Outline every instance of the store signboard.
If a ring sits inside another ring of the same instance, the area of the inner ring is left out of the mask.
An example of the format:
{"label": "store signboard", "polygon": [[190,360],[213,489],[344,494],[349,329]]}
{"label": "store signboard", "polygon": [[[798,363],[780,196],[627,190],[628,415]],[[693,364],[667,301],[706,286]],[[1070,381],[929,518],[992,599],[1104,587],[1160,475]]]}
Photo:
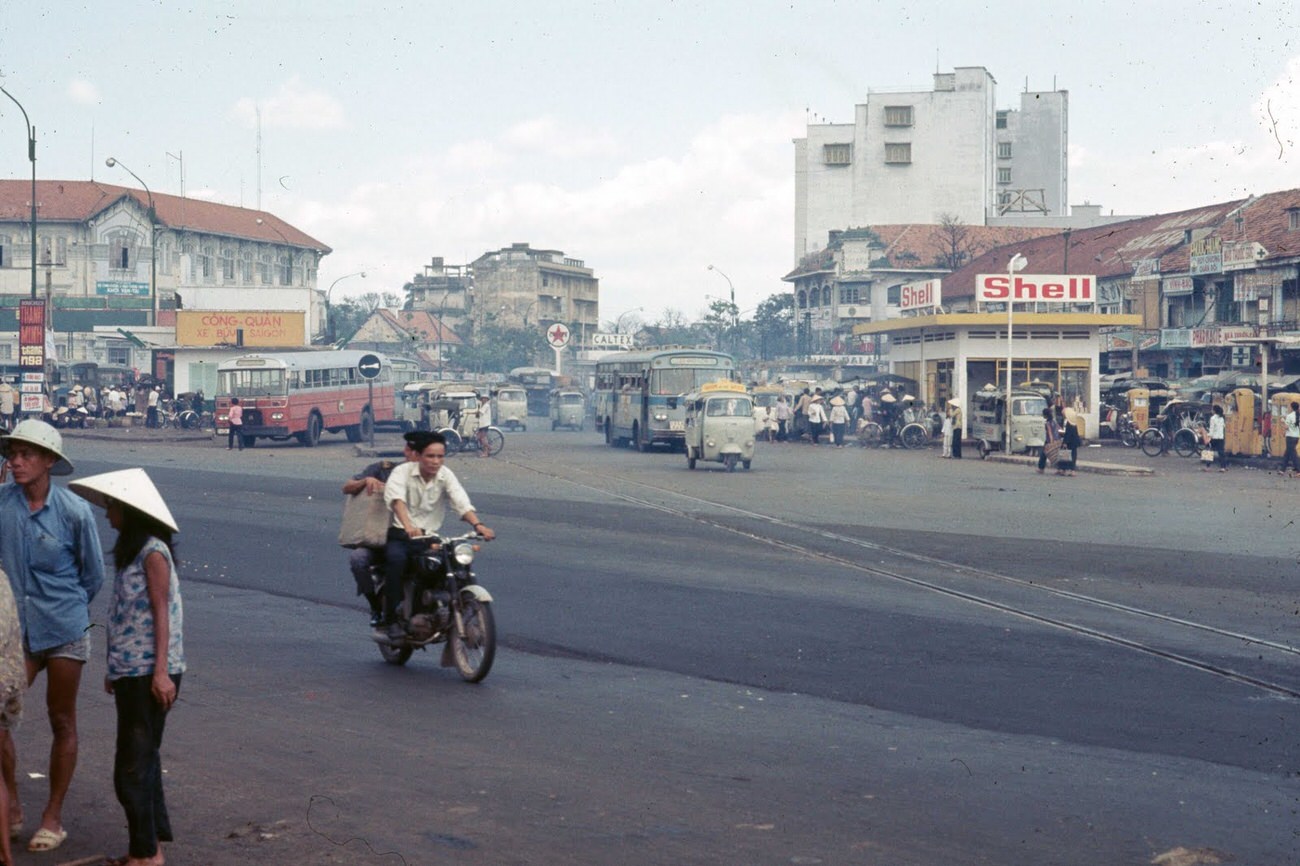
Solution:
{"label": "store signboard", "polygon": [[225,345],[242,345],[246,347],[292,347],[306,345],[305,313],[301,311],[218,311],[180,310],[176,313],[176,340],[178,346],[191,347]]}
{"label": "store signboard", "polygon": [[149,284],[145,282],[140,282],[116,280],[98,280],[96,284],[96,296],[124,296],[145,297],[149,296]]}
{"label": "store signboard", "polygon": [[45,352],[46,346],[46,308],[44,300],[32,299],[22,299],[19,303],[18,317],[19,321],[19,367],[25,370],[44,370],[46,358]]}
{"label": "store signboard", "polygon": [[1161,291],[1166,296],[1174,296],[1191,295],[1194,290],[1194,281],[1192,277],[1185,275],[1181,276],[1165,277],[1161,282]]}

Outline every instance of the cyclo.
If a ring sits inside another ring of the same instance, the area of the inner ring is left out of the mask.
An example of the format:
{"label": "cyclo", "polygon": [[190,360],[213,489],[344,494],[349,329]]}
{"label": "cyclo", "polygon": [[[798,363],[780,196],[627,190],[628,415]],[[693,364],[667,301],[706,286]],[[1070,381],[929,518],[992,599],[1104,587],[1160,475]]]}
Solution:
{"label": "cyclo", "polygon": [[720,381],[703,385],[699,390],[684,397],[685,413],[684,443],[688,468],[694,470],[698,460],[722,463],[730,473],[739,462],[746,470],[750,469],[755,447],[755,438],[751,398],[741,383]]}
{"label": "cyclo", "polygon": [[[421,427],[442,433],[446,440],[448,456],[460,451],[478,449],[479,394],[474,387],[466,385],[451,385],[437,391],[426,391],[425,412]],[[489,426],[486,437],[489,455],[496,455],[504,446],[504,434],[497,426]]]}

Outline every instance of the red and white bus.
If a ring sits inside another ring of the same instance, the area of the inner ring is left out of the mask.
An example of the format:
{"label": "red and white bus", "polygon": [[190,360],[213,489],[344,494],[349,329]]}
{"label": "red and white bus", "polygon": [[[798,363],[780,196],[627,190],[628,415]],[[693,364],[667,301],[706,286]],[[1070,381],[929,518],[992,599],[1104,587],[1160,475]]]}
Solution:
{"label": "red and white bus", "polygon": [[381,355],[382,366],[378,377],[368,381],[358,370],[358,361],[369,353],[355,350],[324,350],[244,355],[221,363],[218,368],[218,388],[215,413],[217,433],[226,435],[231,397],[237,397],[243,409],[242,420],[244,445],[249,448],[259,436],[282,441],[292,436],[308,448],[316,445],[323,430],[332,433],[343,431],[351,443],[368,439],[376,422],[392,422],[394,415],[394,386],[390,362]]}

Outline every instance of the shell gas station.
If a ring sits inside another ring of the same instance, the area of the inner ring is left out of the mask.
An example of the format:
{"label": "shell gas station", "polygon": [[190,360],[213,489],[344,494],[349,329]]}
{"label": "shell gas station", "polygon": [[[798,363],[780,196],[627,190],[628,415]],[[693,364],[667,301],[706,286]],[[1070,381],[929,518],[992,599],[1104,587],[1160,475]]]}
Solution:
{"label": "shell gas station", "polygon": [[963,433],[967,433],[972,397],[982,390],[1005,389],[1009,368],[1014,389],[1032,384],[1049,386],[1086,419],[1086,435],[1096,435],[1099,423],[1101,330],[1105,328],[1141,326],[1141,316],[1134,314],[1103,314],[1096,310],[1096,277],[1085,275],[1025,275],[1015,273],[1014,266],[1007,273],[978,275],[972,312],[946,312],[942,304],[942,284],[937,278],[901,286],[899,317],[856,325],[852,333],[884,342],[884,358],[890,372],[917,381],[920,405],[942,406],[955,397],[963,409]]}

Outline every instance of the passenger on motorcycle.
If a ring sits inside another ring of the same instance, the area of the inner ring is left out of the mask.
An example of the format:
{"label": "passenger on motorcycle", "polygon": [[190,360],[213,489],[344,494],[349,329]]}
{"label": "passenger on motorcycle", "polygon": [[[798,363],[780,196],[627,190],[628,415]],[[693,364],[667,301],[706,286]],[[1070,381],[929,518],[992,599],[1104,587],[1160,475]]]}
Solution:
{"label": "passenger on motorcycle", "polygon": [[411,557],[418,554],[426,545],[411,538],[437,533],[441,527],[448,502],[461,519],[487,540],[495,538],[494,532],[480,521],[467,494],[453,472],[444,465],[446,454],[446,439],[438,432],[414,431],[406,435],[416,459],[395,467],[386,482],[384,496],[393,516],[385,549],[385,581],[383,630],[388,640],[399,640],[405,635],[405,626],[398,621],[397,610],[402,598],[404,575]]}
{"label": "passenger on motorcycle", "polygon": [[[382,600],[378,596],[370,570],[371,566],[383,562],[384,548],[359,546],[349,551],[349,566],[355,581],[358,595],[364,596],[369,604],[371,615],[370,626],[378,626],[383,620]],[[350,496],[364,492],[370,495],[383,495],[385,484],[394,468],[400,464],[394,460],[383,460],[371,464],[345,482],[342,487],[342,493]],[[417,458],[408,432],[404,446],[404,460],[408,462]]]}

